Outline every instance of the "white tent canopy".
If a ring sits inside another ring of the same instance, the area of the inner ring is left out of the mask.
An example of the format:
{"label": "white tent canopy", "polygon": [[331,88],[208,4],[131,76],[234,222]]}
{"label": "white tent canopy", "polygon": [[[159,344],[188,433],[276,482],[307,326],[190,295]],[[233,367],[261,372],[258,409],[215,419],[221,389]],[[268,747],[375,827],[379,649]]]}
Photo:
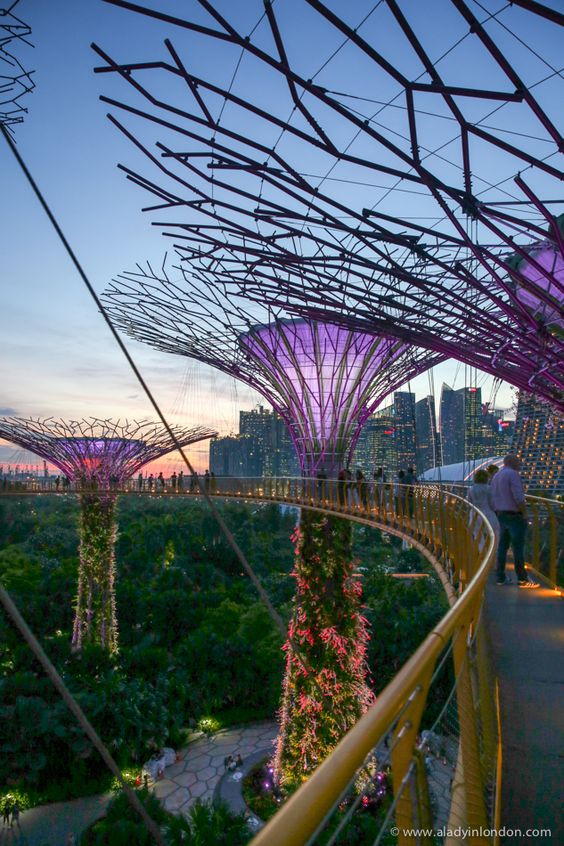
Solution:
{"label": "white tent canopy", "polygon": [[420,475],[419,480],[423,482],[444,482],[467,483],[471,481],[475,472],[480,469],[485,469],[493,463],[499,467],[503,466],[503,457],[495,457],[475,459],[448,465],[431,468]]}

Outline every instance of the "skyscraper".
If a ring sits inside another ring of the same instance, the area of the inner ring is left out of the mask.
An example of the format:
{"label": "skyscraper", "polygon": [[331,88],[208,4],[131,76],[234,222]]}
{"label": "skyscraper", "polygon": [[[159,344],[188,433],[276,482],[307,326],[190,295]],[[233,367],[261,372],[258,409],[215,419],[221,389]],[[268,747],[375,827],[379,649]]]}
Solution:
{"label": "skyscraper", "polygon": [[437,430],[434,397],[428,396],[415,403],[416,450],[416,472],[419,474],[430,468],[441,465],[441,457]]}
{"label": "skyscraper", "polygon": [[259,406],[250,411],[240,410],[239,415],[239,434],[251,436],[256,439],[256,448],[261,469],[258,475],[277,476],[300,476],[299,465],[287,426],[281,416],[274,411]]}
{"label": "skyscraper", "polygon": [[447,465],[482,457],[484,449],[481,434],[481,418],[482,414],[481,395],[481,388],[475,387],[466,387],[454,390],[444,382],[442,388],[440,406],[440,426],[442,450],[442,464]]}
{"label": "skyscraper", "polygon": [[232,435],[223,437],[213,438],[210,442],[210,470],[217,476],[250,477],[262,477],[262,452],[260,442],[252,435]]}
{"label": "skyscraper", "polygon": [[251,436],[255,439],[258,461],[260,468],[259,475],[271,475],[275,473],[274,468],[278,463],[279,446],[277,442],[277,430],[274,413],[261,405],[250,411],[240,410],[239,415],[239,434]]}
{"label": "skyscraper", "polygon": [[483,449],[482,456],[503,456],[509,452],[515,429],[515,421],[507,418],[507,412],[499,408],[490,408],[488,402],[482,405],[481,432],[481,438]]}
{"label": "skyscraper", "polygon": [[546,403],[540,401],[527,394],[521,393],[518,402],[515,430],[511,451],[518,455],[522,465],[521,474],[530,491],[539,490],[558,492],[564,491],[564,418],[556,412]]}
{"label": "skyscraper", "polygon": [[416,466],[416,441],[415,394],[403,391],[395,391],[394,396],[393,408],[394,422],[394,433],[396,464],[396,470],[405,469]]}
{"label": "skyscraper", "polygon": [[351,464],[352,468],[361,468],[367,476],[372,477],[375,470],[382,466],[389,479],[397,471],[394,406],[388,406],[379,410],[367,420],[358,440]]}

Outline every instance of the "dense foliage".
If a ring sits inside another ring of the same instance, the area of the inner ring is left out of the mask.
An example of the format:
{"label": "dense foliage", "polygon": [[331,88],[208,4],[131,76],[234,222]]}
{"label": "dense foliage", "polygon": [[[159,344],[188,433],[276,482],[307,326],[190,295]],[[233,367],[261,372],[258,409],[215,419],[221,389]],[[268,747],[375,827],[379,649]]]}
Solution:
{"label": "dense foliage", "polygon": [[[135,792],[151,818],[156,822],[163,833],[169,846],[232,846],[245,846],[249,839],[249,831],[243,816],[233,814],[223,803],[213,806],[208,802],[197,800],[186,817],[182,816],[176,817],[164,810],[155,795],[144,789],[140,789]],[[154,842],[144,823],[123,794],[119,794],[110,804],[106,816],[92,825],[81,837],[80,846],[151,846]]]}
{"label": "dense foliage", "polygon": [[361,580],[355,572],[352,557],[352,525],[347,521],[305,510],[296,534],[296,558],[292,575],[296,582],[296,591],[285,650],[287,654],[278,737],[274,765],[276,780],[287,787],[304,781],[359,719],[374,697],[364,680],[367,674],[366,647],[368,637],[365,620],[361,613]]}
{"label": "dense foliage", "polygon": [[[80,655],[71,652],[72,598],[76,595],[79,507],[72,497],[44,497],[0,500],[0,577],[120,765],[136,767],[161,745],[180,746],[185,729],[210,716],[222,725],[274,716],[279,703],[284,665],[281,638],[204,505],[192,498],[124,498],[118,502],[117,599],[120,628],[120,652],[111,656],[95,645],[86,645]],[[28,792],[33,800],[54,800],[106,789],[112,780],[2,611],[0,616],[0,792],[18,787]],[[444,597],[435,579],[400,584],[385,574],[393,568],[413,566],[413,552],[403,552],[378,532],[361,526],[353,532],[353,552],[358,556],[366,606],[363,612],[372,626],[367,659],[380,690],[445,610]],[[295,582],[290,576],[294,561],[291,538],[296,522],[296,510],[228,503],[222,505],[223,514],[283,618],[289,621]]]}
{"label": "dense foliage", "polygon": [[80,535],[78,583],[72,641],[73,647],[80,649],[86,643],[96,643],[113,653],[118,648],[115,597],[115,557],[114,546],[117,530],[114,516],[116,501],[115,495],[98,493],[82,493],[80,497],[81,507],[79,531]]}

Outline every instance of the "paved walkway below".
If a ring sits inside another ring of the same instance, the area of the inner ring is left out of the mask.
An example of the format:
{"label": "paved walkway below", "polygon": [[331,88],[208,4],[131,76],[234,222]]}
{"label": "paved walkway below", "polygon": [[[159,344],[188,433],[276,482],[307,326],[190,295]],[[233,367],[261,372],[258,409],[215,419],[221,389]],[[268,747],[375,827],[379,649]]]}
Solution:
{"label": "paved walkway below", "polygon": [[[237,728],[224,730],[210,737],[199,736],[180,752],[181,760],[165,769],[165,777],[155,784],[154,791],[169,811],[178,814],[186,813],[198,797],[204,800],[212,799],[215,787],[224,773],[224,758],[231,754],[240,754],[243,759],[256,752],[269,747],[273,748],[278,726],[273,722],[262,722]],[[80,833],[103,814],[112,794],[107,794],[36,807],[21,814],[21,828],[8,829],[0,827],[0,846],[65,846],[69,833],[74,833],[77,840]]]}
{"label": "paved walkway below", "polygon": [[164,778],[155,785],[155,793],[163,802],[166,809],[174,813],[185,813],[198,797],[205,800],[212,798],[218,781],[225,772],[224,761],[228,755],[239,753],[243,759],[252,754],[271,746],[274,752],[274,741],[277,731],[277,725],[273,722],[266,722],[246,727],[222,731],[209,738],[203,737],[192,742],[181,754],[182,760],[166,769]]}
{"label": "paved walkway below", "polygon": [[500,685],[503,754],[502,823],[506,828],[532,829],[550,828],[552,837],[509,837],[501,840],[507,844],[564,844],[564,838],[564,665],[564,601],[554,591],[543,588],[532,591],[519,590],[513,569],[508,567],[513,585],[496,586],[493,577],[486,594],[486,617],[493,647],[495,665]]}

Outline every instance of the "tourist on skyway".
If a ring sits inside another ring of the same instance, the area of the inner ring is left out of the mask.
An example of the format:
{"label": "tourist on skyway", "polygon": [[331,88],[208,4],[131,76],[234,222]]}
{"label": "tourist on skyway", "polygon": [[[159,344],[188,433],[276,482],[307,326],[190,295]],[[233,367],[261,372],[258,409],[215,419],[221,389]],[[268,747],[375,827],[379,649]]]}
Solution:
{"label": "tourist on skyway", "polygon": [[413,467],[409,467],[406,472],[404,478],[404,484],[407,486],[406,491],[406,495],[407,511],[410,517],[413,517],[414,511],[414,487],[417,483],[417,478]]}
{"label": "tourist on skyway", "polygon": [[491,482],[494,477],[498,472],[499,468],[496,464],[492,464],[487,467],[488,483],[491,484]]}
{"label": "tourist on skyway", "polygon": [[500,537],[497,554],[497,584],[502,585],[506,583],[505,567],[508,548],[512,546],[515,569],[519,587],[527,589],[539,588],[539,584],[528,578],[525,567],[524,554],[524,548],[527,525],[526,506],[525,496],[521,479],[519,474],[520,462],[517,456],[513,454],[507,454],[503,461],[503,467],[494,477],[491,483],[493,506],[498,518],[500,526]]}
{"label": "tourist on skyway", "polygon": [[474,474],[473,483],[468,492],[468,501],[482,512],[493,528],[496,538],[496,542],[499,540],[500,530],[499,522],[494,509],[493,500],[493,494],[489,482],[489,475],[487,470],[480,469]]}
{"label": "tourist on skyway", "polygon": [[381,507],[384,503],[384,498],[385,484],[387,480],[387,477],[383,467],[379,467],[374,473],[374,500],[376,506]]}
{"label": "tourist on skyway", "polygon": [[361,470],[359,468],[356,472],[356,487],[358,498],[358,504],[362,505],[363,508],[367,510],[369,505],[368,500],[369,489],[367,480]]}
{"label": "tourist on skyway", "polygon": [[406,511],[406,499],[405,476],[405,470],[399,470],[394,485],[394,493],[395,509],[397,514],[404,515]]}

